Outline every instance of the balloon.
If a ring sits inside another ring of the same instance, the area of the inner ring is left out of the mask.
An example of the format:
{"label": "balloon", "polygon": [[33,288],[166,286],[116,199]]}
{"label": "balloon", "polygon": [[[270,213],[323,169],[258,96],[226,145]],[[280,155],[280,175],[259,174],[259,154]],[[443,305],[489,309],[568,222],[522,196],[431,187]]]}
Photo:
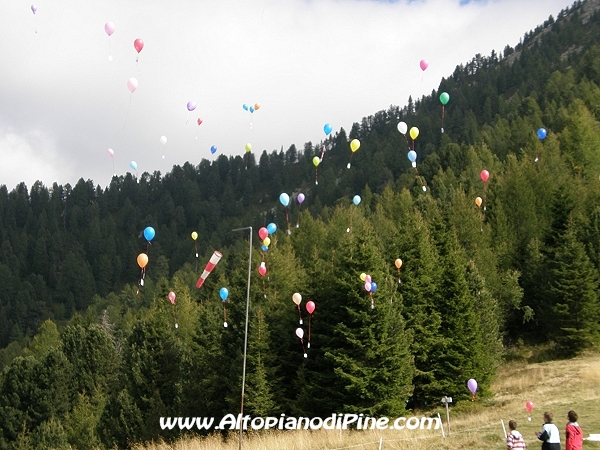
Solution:
{"label": "balloon", "polygon": [[361,281],[365,281],[366,279],[366,273],[361,273],[360,277]]}
{"label": "balloon", "polygon": [[251,152],[252,148],[252,145],[249,143],[248,142],[245,146],[246,153],[247,152]]}
{"label": "balloon", "polygon": [[222,300],[225,301],[227,300],[228,296],[229,293],[227,288],[226,287],[222,287],[219,292],[219,294]]}
{"label": "balloon", "polygon": [[315,309],[315,303],[312,301],[308,301],[305,306],[308,313],[312,315]]}
{"label": "balloon", "polygon": [[107,151],[108,154],[112,157],[114,157],[114,150],[110,148]]}
{"label": "balloon", "polygon": [[446,105],[448,103],[449,99],[450,98],[448,93],[444,92],[442,92],[439,98],[442,105]]}
{"label": "balloon", "polygon": [[196,241],[198,237],[198,233],[194,231],[194,232],[191,233],[191,238],[195,241]]}
{"label": "balloon", "polygon": [[526,409],[530,414],[534,407],[534,403],[531,401],[527,401],[525,405]]}
{"label": "balloon", "polygon": [[269,223],[267,226],[268,233],[272,235],[273,234],[277,231],[277,227],[275,223]]}
{"label": "balloon", "polygon": [[187,104],[187,108],[190,112],[196,109],[197,105],[195,101],[190,100]]}
{"label": "balloon", "polygon": [[328,135],[332,132],[332,128],[331,124],[327,123],[324,126],[324,131],[326,135]]}
{"label": "balloon", "polygon": [[132,77],[127,82],[127,86],[128,90],[132,93],[137,89],[138,85],[138,81],[136,78]]}
{"label": "balloon", "polygon": [[135,161],[131,161],[130,163],[130,167],[132,170],[136,170],[137,172],[137,163]]}
{"label": "balloon", "polygon": [[540,140],[542,140],[546,137],[547,133],[547,131],[546,129],[542,127],[537,131],[537,135]]}
{"label": "balloon", "polygon": [[143,234],[146,239],[146,240],[150,242],[155,236],[155,229],[149,226],[144,229]]}
{"label": "balloon", "polygon": [[304,333],[303,329],[301,328],[297,328],[296,330],[296,334],[298,338],[303,339]]}
{"label": "balloon", "polygon": [[270,245],[271,241],[271,240],[268,236],[263,239],[263,245],[267,247]]}
{"label": "balloon", "polygon": [[396,259],[394,263],[397,269],[400,269],[402,265],[402,261],[399,257],[398,259]]}
{"label": "balloon", "polygon": [[162,137],[161,135],[160,142],[164,145],[165,145],[167,141],[167,137],[163,135]]}
{"label": "balloon", "polygon": [[250,106],[249,110],[252,114],[253,113],[255,109],[254,108],[253,106]]}
{"label": "balloon", "polygon": [[398,123],[397,128],[400,133],[405,135],[408,129],[407,125],[406,123],[401,121],[401,122]]}
{"label": "balloon", "polygon": [[31,5],[31,10],[33,13],[35,15],[37,11],[37,6],[34,4]]}
{"label": "balloon", "polygon": [[358,206],[359,205],[361,201],[361,197],[359,195],[355,195],[353,198],[353,203]]}
{"label": "balloon", "polygon": [[477,383],[475,379],[469,379],[467,383],[467,385],[469,389],[472,394],[476,394],[475,393],[477,389]]}
{"label": "balloon", "polygon": [[263,240],[268,236],[268,232],[267,228],[263,227],[262,227],[258,230],[258,234],[261,240]]}
{"label": "balloon", "polygon": [[415,162],[416,162],[417,157],[417,153],[413,150],[410,150],[407,155],[409,160],[414,163]]}
{"label": "balloon", "polygon": [[297,200],[299,204],[302,204],[305,199],[305,195],[303,193],[299,193],[297,197]]}
{"label": "balloon", "polygon": [[197,119],[197,124],[200,125],[203,123],[203,120],[200,118]]}
{"label": "balloon", "polygon": [[427,60],[423,59],[420,62],[420,67],[422,71],[425,71],[428,67],[429,64]]}
{"label": "balloon", "polygon": [[[110,36],[114,33],[115,29],[115,24],[112,22],[106,22],[104,26],[105,31],[108,36]],[[34,6],[33,4],[32,6]]]}
{"label": "balloon", "polygon": [[372,280],[371,275],[367,274],[365,278],[365,281],[370,283]]}
{"label": "balloon", "polygon": [[292,297],[293,302],[297,305],[301,305],[300,304],[302,300],[302,296],[298,293],[294,293]]}
{"label": "balloon", "polygon": [[286,193],[281,193],[279,199],[281,203],[284,207],[287,207],[289,203],[289,195]]}
{"label": "balloon", "polygon": [[377,289],[377,284],[375,282],[371,282],[371,292],[375,292]]}
{"label": "balloon", "polygon": [[259,110],[261,105],[259,104],[261,103],[255,103],[254,108],[255,110]]}
{"label": "balloon", "polygon": [[371,292],[372,286],[372,284],[370,282],[366,281],[364,285],[364,287],[367,292]]}
{"label": "balloon", "polygon": [[211,154],[212,154],[216,153],[217,149],[218,148],[215,145],[211,146],[211,150],[210,148]]}
{"label": "balloon", "polygon": [[261,251],[265,252],[268,251],[268,246],[267,246],[263,244],[262,246],[261,244]]}
{"label": "balloon", "polygon": [[480,174],[480,177],[483,182],[486,182],[489,178],[489,172],[486,170],[482,170]]}
{"label": "balloon", "polygon": [[258,269],[259,274],[264,277],[266,273],[266,266],[265,266],[261,264]]}
{"label": "balloon", "polygon": [[413,140],[417,139],[417,138],[419,134],[419,129],[416,127],[412,127],[409,132],[410,136]]}
{"label": "balloon", "polygon": [[360,141],[357,139],[353,139],[350,143],[350,147],[352,152],[355,152],[359,149],[360,145]]}
{"label": "balloon", "polygon": [[176,295],[172,290],[170,293],[169,291],[168,297],[171,303],[174,304],[175,304]]}
{"label": "balloon", "polygon": [[312,160],[314,166],[317,167],[320,163],[321,160],[320,159],[318,156],[314,156]]}
{"label": "balloon", "polygon": [[482,202],[482,198],[480,197],[476,197],[475,202],[475,204],[478,206],[476,207],[481,207]]}
{"label": "balloon", "polygon": [[134,47],[137,52],[140,53],[144,46],[144,43],[142,39],[141,38],[137,38],[134,42]]}
{"label": "balloon", "polygon": [[140,253],[137,258],[137,262],[140,267],[140,268],[144,268],[147,265],[148,261],[148,256],[144,253]]}
{"label": "balloon", "polygon": [[244,104],[243,105],[243,109],[247,111],[248,111],[249,107],[248,109],[248,105]]}

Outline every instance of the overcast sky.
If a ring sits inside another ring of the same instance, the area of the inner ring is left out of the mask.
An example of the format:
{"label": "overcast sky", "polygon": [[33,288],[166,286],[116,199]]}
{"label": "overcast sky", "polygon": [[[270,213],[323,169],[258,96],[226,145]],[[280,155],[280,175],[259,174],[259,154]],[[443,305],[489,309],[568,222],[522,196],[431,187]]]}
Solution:
{"label": "overcast sky", "polygon": [[[307,141],[317,143],[325,138],[323,126],[330,122],[334,133],[393,105],[404,106],[410,95],[416,99],[437,89],[442,78],[451,75],[456,65],[466,63],[478,53],[488,56],[493,49],[500,53],[507,44],[514,47],[525,34],[573,2],[566,0],[497,0],[481,1],[449,0],[210,0],[147,1],[99,0],[35,0],[36,14],[28,0],[2,0],[0,7],[0,183],[12,189],[23,180],[29,188],[38,179],[50,188],[53,182],[74,184],[81,178],[106,187],[114,173],[132,172],[130,161],[137,162],[137,173],[160,171],[163,175],[175,165],[228,155],[243,155],[248,142],[256,156],[295,144],[300,150]],[[138,80],[138,88],[131,94],[126,83],[133,77]],[[109,37],[104,28],[105,22],[114,22],[116,31]],[[133,45],[137,37],[145,42],[139,56]],[[242,107],[258,104],[260,109],[251,114]],[[423,72],[418,62],[425,58],[430,66]],[[189,100],[198,103],[194,111],[187,110]],[[211,154],[211,146],[217,146],[216,154]]]}

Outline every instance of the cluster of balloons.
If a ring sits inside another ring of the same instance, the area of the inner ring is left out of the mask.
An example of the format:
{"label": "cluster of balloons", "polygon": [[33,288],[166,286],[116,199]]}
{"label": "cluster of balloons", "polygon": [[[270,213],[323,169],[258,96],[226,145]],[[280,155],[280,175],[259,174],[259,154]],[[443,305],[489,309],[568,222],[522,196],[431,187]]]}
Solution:
{"label": "cluster of balloons", "polygon": [[364,282],[364,288],[368,293],[369,291],[371,302],[371,309],[373,309],[376,307],[374,305],[373,294],[377,289],[378,288],[377,284],[373,281],[371,275],[365,273],[361,273],[360,275],[360,279]]}
{"label": "cluster of balloons", "polygon": [[[306,303],[305,308],[309,316],[308,337],[307,348],[310,348],[310,337],[311,319],[316,307],[315,303],[311,300]],[[300,293],[294,293],[292,296],[292,300],[297,307],[299,315],[299,324],[302,325],[303,321],[301,316],[301,312],[300,305],[302,301],[302,297]],[[304,353],[304,357],[307,358],[307,354],[304,348],[304,329],[299,326],[296,330],[296,335],[300,340],[302,344]]]}
{"label": "cluster of balloons", "polygon": [[242,106],[245,111],[249,111],[250,113],[254,113],[254,111],[260,109],[260,104],[258,103],[253,104],[255,105],[248,106],[247,104],[243,104],[243,106]]}
{"label": "cluster of balloons", "polygon": [[[261,250],[264,252],[268,250],[271,240],[269,236],[274,234],[277,230],[277,227],[275,223],[269,223],[266,227],[262,227],[258,230],[258,234],[262,242]],[[260,268],[259,271],[260,273]],[[266,273],[266,268],[265,271]],[[263,275],[265,274],[260,274]]]}
{"label": "cluster of balloons", "polygon": [[406,133],[408,132],[412,140],[413,138],[413,150],[414,148],[414,140],[416,140],[419,135],[419,131],[418,127],[414,126],[409,129],[411,130],[408,130],[408,126],[405,122],[401,121],[400,121],[397,126],[398,131],[406,137]]}

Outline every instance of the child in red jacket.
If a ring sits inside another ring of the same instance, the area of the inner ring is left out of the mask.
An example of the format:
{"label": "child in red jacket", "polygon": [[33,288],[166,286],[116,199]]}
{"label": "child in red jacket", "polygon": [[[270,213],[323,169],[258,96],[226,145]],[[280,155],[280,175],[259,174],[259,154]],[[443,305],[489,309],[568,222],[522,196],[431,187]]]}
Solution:
{"label": "child in red jacket", "polygon": [[569,421],[566,426],[566,429],[565,433],[566,437],[565,450],[582,450],[583,438],[583,434],[581,428],[577,422],[578,416],[576,412],[571,409],[568,413],[568,417]]}

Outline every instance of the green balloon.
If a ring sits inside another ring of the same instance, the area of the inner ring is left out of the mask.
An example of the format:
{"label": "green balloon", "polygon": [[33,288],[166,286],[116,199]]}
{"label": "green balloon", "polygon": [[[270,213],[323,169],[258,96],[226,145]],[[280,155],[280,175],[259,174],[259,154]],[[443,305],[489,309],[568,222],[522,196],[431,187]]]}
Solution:
{"label": "green balloon", "polygon": [[449,99],[450,98],[448,93],[444,92],[442,93],[441,93],[439,98],[442,105],[446,105],[448,103]]}

